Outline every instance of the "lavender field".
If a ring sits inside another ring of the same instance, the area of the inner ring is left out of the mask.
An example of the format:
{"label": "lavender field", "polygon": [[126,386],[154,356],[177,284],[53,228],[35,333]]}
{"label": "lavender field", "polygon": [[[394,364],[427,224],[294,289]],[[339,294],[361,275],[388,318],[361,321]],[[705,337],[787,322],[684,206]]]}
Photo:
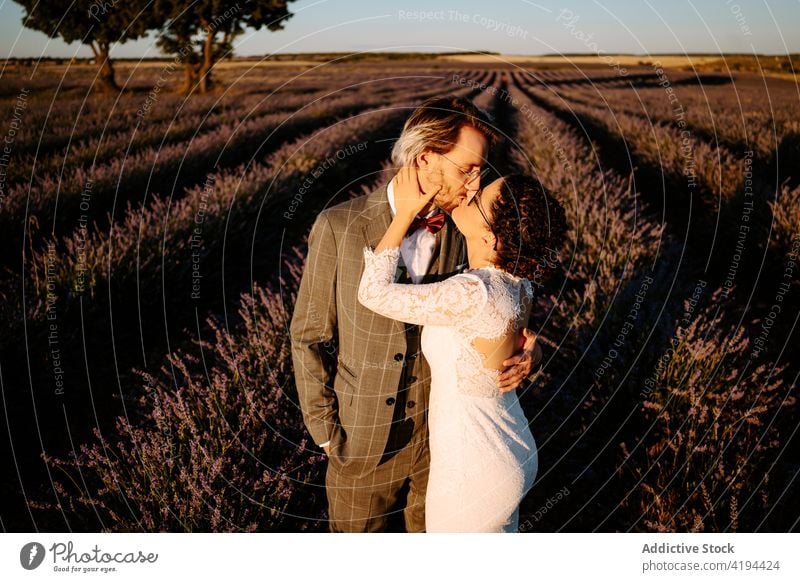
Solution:
{"label": "lavender field", "polygon": [[304,430],[294,383],[288,332],[311,224],[322,209],[370,191],[393,176],[388,152],[410,112],[428,96],[450,94],[466,95],[492,114],[506,141],[489,161],[492,173],[534,172],[565,206],[570,228],[558,275],[538,286],[531,327],[540,333],[546,360],[542,375],[519,395],[539,447],[539,476],[520,509],[521,531],[796,532],[800,465],[797,398],[800,297],[800,88],[788,80],[747,73],[695,72],[642,64],[623,75],[606,67],[541,67],[434,60],[229,63],[215,71],[216,91],[182,96],[160,62],[117,64],[118,96],[89,91],[95,71],[89,66],[7,64],[0,87],[4,148],[0,153],[0,384],[6,429],[3,436],[0,526],[5,531],[326,531],[325,458]]}

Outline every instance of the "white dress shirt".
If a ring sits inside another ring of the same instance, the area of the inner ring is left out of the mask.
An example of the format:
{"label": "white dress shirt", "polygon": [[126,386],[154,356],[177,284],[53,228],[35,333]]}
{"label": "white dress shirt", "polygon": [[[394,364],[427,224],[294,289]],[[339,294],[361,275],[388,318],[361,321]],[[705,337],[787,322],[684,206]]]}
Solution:
{"label": "white dress shirt", "polygon": [[[427,272],[436,246],[436,236],[426,228],[421,228],[404,237],[400,246],[400,253],[409,275],[414,283],[419,283]],[[394,198],[393,178],[387,188],[387,196],[393,218],[396,213]],[[424,216],[427,218],[441,212],[437,207]]]}
{"label": "white dress shirt", "polygon": [[[404,237],[400,247],[401,258],[413,283],[419,283],[427,272],[436,246],[436,236],[426,228],[420,228]],[[387,194],[392,216],[396,215],[393,184],[393,178],[387,186]],[[425,216],[429,218],[442,210],[435,208]],[[330,445],[330,440],[318,446],[323,447]]]}

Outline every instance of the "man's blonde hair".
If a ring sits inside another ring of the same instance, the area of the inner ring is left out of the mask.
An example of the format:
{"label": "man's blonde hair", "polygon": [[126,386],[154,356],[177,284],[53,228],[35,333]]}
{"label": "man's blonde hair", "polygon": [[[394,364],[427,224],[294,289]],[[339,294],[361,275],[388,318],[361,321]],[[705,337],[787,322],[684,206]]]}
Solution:
{"label": "man's blonde hair", "polygon": [[417,155],[427,150],[442,154],[451,150],[457,141],[461,128],[468,125],[480,131],[486,138],[491,149],[498,141],[498,135],[493,125],[493,119],[488,113],[465,98],[452,96],[429,98],[414,111],[406,122],[400,136],[394,144],[391,155],[393,164],[398,167],[415,165]]}

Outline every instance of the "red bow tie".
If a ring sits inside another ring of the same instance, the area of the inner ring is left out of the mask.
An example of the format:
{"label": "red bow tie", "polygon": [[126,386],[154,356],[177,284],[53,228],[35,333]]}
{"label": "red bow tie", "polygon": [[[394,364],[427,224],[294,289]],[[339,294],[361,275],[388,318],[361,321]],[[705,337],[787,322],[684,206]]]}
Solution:
{"label": "red bow tie", "polygon": [[434,234],[442,228],[445,222],[445,218],[444,213],[441,211],[430,217],[426,218],[417,216],[412,222],[408,232],[410,234],[421,228],[427,228],[428,231]]}

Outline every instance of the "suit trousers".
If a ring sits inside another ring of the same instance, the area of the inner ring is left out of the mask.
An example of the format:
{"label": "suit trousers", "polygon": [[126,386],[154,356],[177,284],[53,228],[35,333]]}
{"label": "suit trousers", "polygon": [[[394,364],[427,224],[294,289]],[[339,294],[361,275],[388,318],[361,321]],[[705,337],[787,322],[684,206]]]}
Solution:
{"label": "suit trousers", "polygon": [[[406,532],[425,532],[425,499],[430,461],[427,425],[428,387],[417,376],[423,374],[421,346],[421,326],[405,324],[406,343],[403,376],[397,395],[390,432],[382,457],[374,470],[365,476],[354,478],[341,468],[329,462],[326,474],[326,486],[329,510],[329,528],[331,532],[369,532],[388,531],[402,510]],[[404,267],[398,280],[411,283],[407,271]]]}
{"label": "suit trousers", "polygon": [[[417,430],[409,443],[384,462],[380,463],[369,475],[353,478],[342,472],[329,462],[326,473],[326,486],[329,514],[329,531],[334,532],[378,532],[387,531],[389,523],[394,514],[402,511],[406,532],[425,532],[425,497],[430,461],[426,430]],[[406,500],[401,494],[407,489]]]}

